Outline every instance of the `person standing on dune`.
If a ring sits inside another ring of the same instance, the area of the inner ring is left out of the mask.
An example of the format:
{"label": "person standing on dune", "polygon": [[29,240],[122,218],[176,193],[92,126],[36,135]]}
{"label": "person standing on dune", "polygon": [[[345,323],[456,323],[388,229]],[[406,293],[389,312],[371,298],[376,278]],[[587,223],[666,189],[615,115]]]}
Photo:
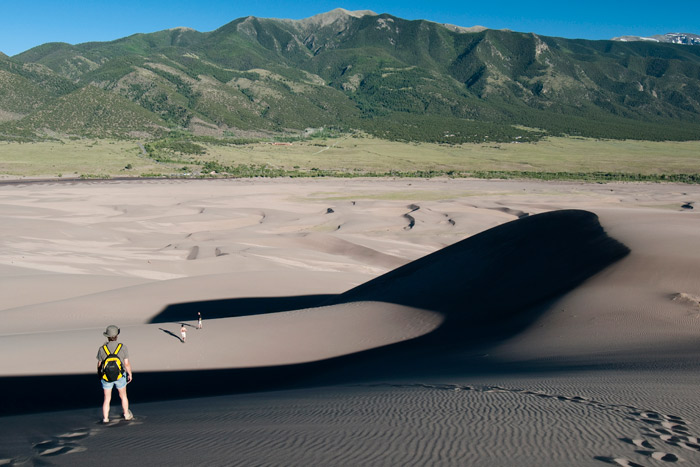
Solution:
{"label": "person standing on dune", "polygon": [[201,312],[198,312],[198,320],[197,329],[202,329],[202,319]]}
{"label": "person standing on dune", "polygon": [[126,389],[126,385],[133,380],[133,375],[129,359],[128,350],[126,345],[116,342],[121,329],[114,325],[109,325],[103,335],[109,340],[98,349],[97,357],[98,363],[97,368],[104,394],[103,409],[103,423],[108,423],[112,391],[113,387],[117,388],[121,401],[125,421],[133,419],[133,415],[129,408],[129,403]]}
{"label": "person standing on dune", "polygon": [[182,338],[181,339],[182,343],[185,343],[186,341],[186,328],[184,324],[182,324],[180,330]]}

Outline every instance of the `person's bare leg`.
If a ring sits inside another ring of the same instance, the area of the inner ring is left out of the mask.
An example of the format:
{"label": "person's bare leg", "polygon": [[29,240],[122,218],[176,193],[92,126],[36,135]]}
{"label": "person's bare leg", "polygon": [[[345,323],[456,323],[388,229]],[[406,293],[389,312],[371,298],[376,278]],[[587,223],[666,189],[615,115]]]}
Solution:
{"label": "person's bare leg", "polygon": [[127,396],[127,390],[126,386],[123,387],[118,389],[118,392],[120,397],[124,415],[130,414],[129,413],[129,402]]}
{"label": "person's bare leg", "polygon": [[109,419],[109,415],[111,399],[112,390],[110,388],[109,390],[105,389],[104,390],[103,415],[103,420],[107,420]]}

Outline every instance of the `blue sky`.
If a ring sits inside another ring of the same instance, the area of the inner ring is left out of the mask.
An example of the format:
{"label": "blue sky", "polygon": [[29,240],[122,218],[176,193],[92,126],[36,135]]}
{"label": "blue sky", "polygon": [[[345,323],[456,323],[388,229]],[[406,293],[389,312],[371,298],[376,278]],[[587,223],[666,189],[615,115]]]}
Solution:
{"label": "blue sky", "polygon": [[609,39],[618,35],[638,35],[645,36],[670,32],[687,32],[700,34],[700,2],[692,0],[670,4],[664,2],[638,1],[592,0],[575,2],[542,0],[538,2],[481,0],[477,2],[461,1],[390,0],[362,1],[318,1],[297,3],[289,0],[244,1],[204,0],[200,2],[176,0],[88,0],[0,0],[0,51],[11,56],[46,42],[66,42],[74,44],[90,41],[109,41],[137,33],[147,33],[181,26],[190,27],[203,32],[214,30],[235,19],[249,15],[270,18],[301,19],[341,7],[350,10],[371,10],[377,13],[387,13],[406,19],[422,19],[465,26],[479,25],[495,29],[506,28],[523,32],[535,32],[542,35],[589,39]]}

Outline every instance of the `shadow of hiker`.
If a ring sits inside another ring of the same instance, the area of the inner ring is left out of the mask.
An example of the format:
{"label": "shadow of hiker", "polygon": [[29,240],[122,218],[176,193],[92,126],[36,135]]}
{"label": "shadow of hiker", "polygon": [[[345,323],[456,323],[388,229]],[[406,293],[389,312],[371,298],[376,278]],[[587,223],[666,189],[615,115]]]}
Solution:
{"label": "shadow of hiker", "polygon": [[174,333],[168,330],[161,328],[158,329],[169,335],[177,339],[179,340],[177,341],[183,342],[182,338]]}

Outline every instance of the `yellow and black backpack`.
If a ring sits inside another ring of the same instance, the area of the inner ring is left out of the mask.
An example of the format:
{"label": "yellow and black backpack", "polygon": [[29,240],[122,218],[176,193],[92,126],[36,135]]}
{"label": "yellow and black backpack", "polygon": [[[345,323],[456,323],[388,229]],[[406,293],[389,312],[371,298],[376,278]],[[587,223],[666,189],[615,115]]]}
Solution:
{"label": "yellow and black backpack", "polygon": [[103,345],[103,348],[107,355],[103,361],[101,367],[102,379],[108,382],[113,382],[118,380],[125,374],[122,362],[120,358],[117,355],[121,349],[122,345],[123,344],[119,343],[114,353],[110,352],[107,345]]}

